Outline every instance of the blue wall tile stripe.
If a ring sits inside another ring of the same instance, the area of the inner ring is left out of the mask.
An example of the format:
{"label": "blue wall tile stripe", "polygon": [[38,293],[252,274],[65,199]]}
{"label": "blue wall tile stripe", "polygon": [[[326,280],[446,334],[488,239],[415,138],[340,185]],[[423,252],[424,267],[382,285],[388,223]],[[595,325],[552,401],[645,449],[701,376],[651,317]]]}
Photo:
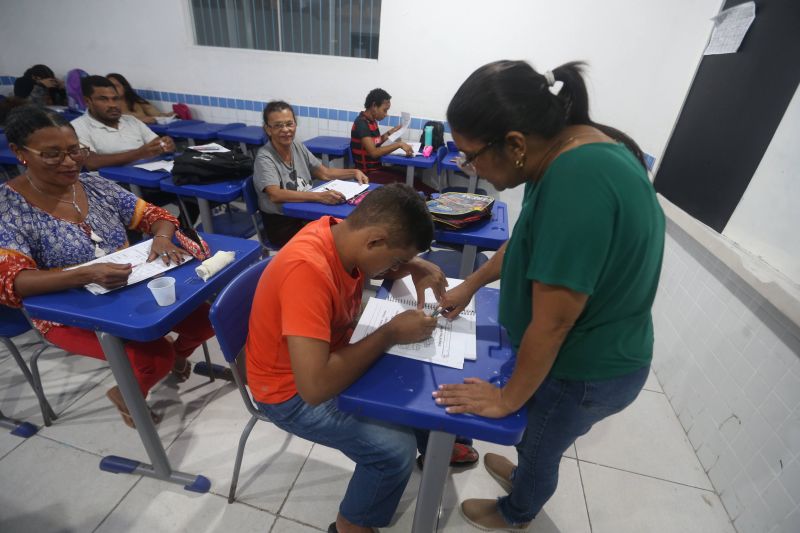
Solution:
{"label": "blue wall tile stripe", "polygon": [[[173,103],[178,102],[196,105],[253,111],[261,113],[268,103],[263,101],[235,99],[219,96],[199,95],[183,93],[175,93],[145,89],[137,89],[138,93],[147,99]],[[353,122],[358,115],[359,111],[354,111],[330,108],[294,105],[294,109],[297,116],[348,122]],[[378,122],[381,126],[392,127],[399,125],[400,116],[391,115]],[[410,126],[411,130],[421,130],[423,124],[434,119],[420,118],[412,118]],[[11,76],[0,76],[0,85],[13,85],[16,78]],[[655,160],[652,156],[646,153],[647,162],[651,167]],[[452,133],[449,123],[443,122],[445,133]]]}

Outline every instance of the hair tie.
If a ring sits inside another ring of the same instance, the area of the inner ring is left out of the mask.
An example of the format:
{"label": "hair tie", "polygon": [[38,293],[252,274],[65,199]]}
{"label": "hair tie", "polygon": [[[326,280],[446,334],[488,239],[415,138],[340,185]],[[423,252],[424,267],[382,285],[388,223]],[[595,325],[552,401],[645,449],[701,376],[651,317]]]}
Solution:
{"label": "hair tie", "polygon": [[551,87],[554,85],[556,80],[552,71],[548,70],[543,74],[549,87]]}

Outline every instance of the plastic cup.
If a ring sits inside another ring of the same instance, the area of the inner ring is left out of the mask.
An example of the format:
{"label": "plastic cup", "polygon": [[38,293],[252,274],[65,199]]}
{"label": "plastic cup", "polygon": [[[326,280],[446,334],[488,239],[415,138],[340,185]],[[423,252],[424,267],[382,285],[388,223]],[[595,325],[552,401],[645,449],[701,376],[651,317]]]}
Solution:
{"label": "plastic cup", "polygon": [[150,281],[147,285],[159,306],[168,306],[176,302],[175,287],[175,279],[171,277],[162,277]]}

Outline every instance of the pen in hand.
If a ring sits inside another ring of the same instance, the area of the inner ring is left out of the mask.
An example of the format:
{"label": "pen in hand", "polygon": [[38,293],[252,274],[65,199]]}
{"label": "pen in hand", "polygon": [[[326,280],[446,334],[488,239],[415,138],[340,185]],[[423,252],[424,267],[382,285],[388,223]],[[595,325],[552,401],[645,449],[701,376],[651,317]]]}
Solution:
{"label": "pen in hand", "polygon": [[437,318],[440,313],[442,309],[441,307],[436,307],[430,316],[430,318]]}

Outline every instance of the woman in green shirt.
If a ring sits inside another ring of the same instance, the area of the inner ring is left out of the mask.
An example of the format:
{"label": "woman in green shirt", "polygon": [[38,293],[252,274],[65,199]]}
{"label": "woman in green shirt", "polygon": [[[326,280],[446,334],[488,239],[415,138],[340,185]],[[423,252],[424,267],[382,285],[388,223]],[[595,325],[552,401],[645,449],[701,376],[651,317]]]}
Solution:
{"label": "woman in green shirt", "polygon": [[600,420],[625,408],[635,399],[647,378],[653,347],[651,310],[660,272],[664,239],[664,218],[644,164],[641,150],[631,138],[619,131],[589,119],[587,94],[580,63],[569,63],[542,75],[523,61],[500,61],[480,67],[462,84],[448,107],[448,119],[457,145],[463,151],[460,167],[489,181],[499,190],[524,185],[523,207],[510,239],[487,263],[439,301],[446,317],[454,317],[482,285],[501,279],[499,319],[517,352],[513,375],[500,387],[472,377],[459,384],[443,385],[432,395],[449,412],[500,418],[527,406],[528,424],[518,448],[518,466],[498,454],[485,454],[485,467],[509,494],[497,500],[465,500],[461,512],[470,523],[484,529],[525,529],[556,490],[561,454]]}

